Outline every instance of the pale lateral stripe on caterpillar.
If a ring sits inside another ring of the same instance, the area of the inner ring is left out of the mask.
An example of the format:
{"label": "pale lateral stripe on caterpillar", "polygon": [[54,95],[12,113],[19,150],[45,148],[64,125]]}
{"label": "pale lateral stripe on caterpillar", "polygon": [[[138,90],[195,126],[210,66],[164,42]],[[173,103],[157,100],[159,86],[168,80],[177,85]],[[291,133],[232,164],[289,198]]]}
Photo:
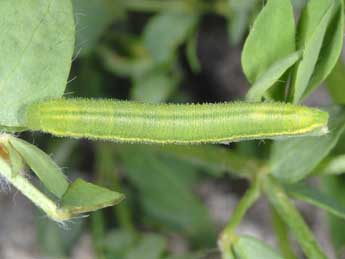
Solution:
{"label": "pale lateral stripe on caterpillar", "polygon": [[318,109],[281,103],[247,103],[243,102],[208,104],[150,104],[127,101],[88,99],[53,99],[32,104],[26,110],[24,117],[24,123],[29,129],[43,131],[54,135],[80,138],[101,139],[119,142],[146,143],[178,143],[182,144],[211,143],[220,143],[254,139],[275,138],[287,136],[320,135],[327,133],[328,114]]}

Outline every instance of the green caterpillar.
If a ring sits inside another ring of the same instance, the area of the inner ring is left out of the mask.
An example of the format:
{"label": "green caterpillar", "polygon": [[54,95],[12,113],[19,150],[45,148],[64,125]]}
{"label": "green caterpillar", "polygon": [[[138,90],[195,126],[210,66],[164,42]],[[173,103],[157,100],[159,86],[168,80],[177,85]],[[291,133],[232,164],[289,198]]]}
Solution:
{"label": "green caterpillar", "polygon": [[242,102],[211,104],[149,104],[136,102],[112,100],[78,99],[54,99],[32,104],[27,108],[24,117],[24,125],[32,130],[37,130],[61,136],[107,140],[119,142],[142,143],[169,143],[186,144],[209,143],[226,143],[236,141],[255,139],[276,138],[286,136],[321,135],[327,132],[328,113],[312,108],[280,103],[246,103]]}

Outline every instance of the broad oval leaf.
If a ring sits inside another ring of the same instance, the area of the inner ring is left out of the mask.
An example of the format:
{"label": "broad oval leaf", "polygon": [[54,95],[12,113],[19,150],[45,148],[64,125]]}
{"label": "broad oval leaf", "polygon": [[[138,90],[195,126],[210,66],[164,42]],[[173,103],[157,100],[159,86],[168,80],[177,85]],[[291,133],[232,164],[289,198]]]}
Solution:
{"label": "broad oval leaf", "polygon": [[193,15],[189,15],[184,13],[175,13],[162,13],[155,16],[149,21],[145,28],[143,38],[144,36],[144,43],[146,47],[152,56],[155,61],[159,63],[168,61],[171,58],[178,47],[189,35],[193,30],[198,21],[198,17]]}
{"label": "broad oval leaf", "polygon": [[291,139],[279,141],[275,141],[273,145],[271,160],[271,164],[272,174],[283,181],[290,182],[295,182],[300,180],[307,176],[329,153],[336,144],[345,127],[345,110],[342,108],[334,107],[330,113],[330,117],[329,126],[330,132],[324,136],[314,137],[305,137],[297,139]]}
{"label": "broad oval leaf", "polygon": [[267,90],[274,85],[288,69],[298,61],[301,56],[301,52],[297,51],[280,60],[275,63],[265,71],[252,86],[249,90],[247,94],[246,98],[251,101],[259,101],[264,95]]}
{"label": "broad oval leaf", "polygon": [[252,83],[256,82],[261,75],[270,67],[279,60],[284,58],[295,51],[295,27],[293,11],[290,0],[269,0],[256,19],[248,37],[245,43],[242,55],[242,66],[248,80]]}
{"label": "broad oval leaf", "polygon": [[35,146],[21,139],[13,137],[10,137],[9,142],[29,166],[42,182],[47,189],[59,198],[61,198],[67,189],[69,184],[61,170],[55,162],[51,158],[51,157]]}
{"label": "broad oval leaf", "polygon": [[30,1],[24,0],[2,0],[0,3],[0,36],[1,48],[0,71],[0,124],[7,126],[21,126],[20,117],[22,108],[26,105],[36,101],[50,97],[61,97],[64,93],[72,59],[74,44],[74,21],[72,9],[72,5],[70,0],[34,0]]}
{"label": "broad oval leaf", "polygon": [[237,255],[242,259],[283,259],[283,257],[281,256],[269,246],[261,241],[249,236],[240,236],[238,240],[234,243],[234,248],[236,255]]}
{"label": "broad oval leaf", "polygon": [[168,74],[168,72],[161,69],[153,69],[152,71],[148,71],[147,73],[137,77],[133,79],[133,85],[131,91],[131,99],[138,101],[154,103],[161,103],[166,101],[171,94],[176,89],[178,82],[178,78],[172,76]]}

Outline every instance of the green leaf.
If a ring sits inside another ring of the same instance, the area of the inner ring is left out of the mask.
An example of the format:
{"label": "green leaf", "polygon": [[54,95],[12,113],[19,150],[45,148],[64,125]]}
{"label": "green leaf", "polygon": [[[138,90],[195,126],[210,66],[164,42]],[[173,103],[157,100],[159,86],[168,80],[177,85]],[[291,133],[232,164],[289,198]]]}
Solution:
{"label": "green leaf", "polygon": [[234,243],[234,250],[236,254],[237,255],[242,259],[283,259],[283,257],[281,256],[270,247],[266,244],[261,241],[249,236],[240,236],[238,240]]}
{"label": "green leaf", "polygon": [[9,142],[20,155],[38,177],[42,182],[47,189],[59,198],[61,198],[67,189],[69,184],[65,176],[61,170],[55,162],[51,158],[51,157],[35,146],[21,139],[13,137],[10,137]]}
{"label": "green leaf", "polygon": [[[179,174],[175,172],[175,167],[169,166],[169,164],[159,159],[154,153],[142,146],[126,145],[121,145],[120,153],[126,170],[126,174],[129,178],[130,182],[138,189],[140,198],[145,214],[154,225],[160,224],[170,231],[178,231],[205,242],[214,241],[214,230],[207,211],[198,198],[192,192],[190,186],[185,183],[184,174]],[[177,164],[179,160],[171,160]]]}
{"label": "green leaf", "polygon": [[317,189],[305,184],[300,183],[298,184],[290,185],[286,185],[285,188],[290,195],[295,198],[299,199],[303,201],[311,204],[325,210],[334,215],[341,218],[345,219],[345,207],[338,203],[337,200],[326,194],[321,192]]}
{"label": "green leaf", "polygon": [[50,258],[65,258],[71,251],[74,247],[75,244],[81,235],[85,222],[83,221],[74,222],[68,226],[68,231],[67,231],[55,222],[48,218],[44,217],[40,214],[36,216],[36,233],[37,239],[39,243],[39,250],[45,255]]}
{"label": "green leaf", "polygon": [[79,54],[83,56],[89,54],[97,44],[102,34],[115,18],[120,15],[121,7],[119,4],[114,4],[107,0],[73,0],[74,14],[76,18],[76,51],[81,50]]}
{"label": "green leaf", "polygon": [[181,160],[186,161],[205,170],[211,175],[217,177],[223,176],[225,172],[229,172],[234,175],[244,177],[250,177],[253,173],[257,171],[260,166],[260,162],[248,157],[242,156],[234,152],[218,146],[205,145],[199,146],[188,146],[168,145],[158,147],[153,148],[158,151],[167,156],[177,158]]}
{"label": "green leaf", "polygon": [[328,77],[326,81],[326,85],[331,96],[334,102],[338,104],[345,104],[345,86],[344,88],[345,80],[345,65],[343,64],[341,59],[339,59],[338,62]]}
{"label": "green leaf", "polygon": [[132,247],[134,247],[137,240],[137,236],[132,232],[124,229],[118,228],[114,230],[112,230],[107,232],[107,235],[103,244],[105,252],[109,255],[107,258],[119,258],[123,259],[126,254],[130,251]]}
{"label": "green leaf", "polygon": [[133,79],[133,85],[131,91],[131,99],[144,102],[159,103],[166,101],[172,93],[176,88],[178,81],[172,76],[167,73],[167,71],[156,69]]}
{"label": "green leaf", "polygon": [[[316,169],[317,171],[316,173],[319,175],[334,175],[341,174],[345,173],[345,154],[341,155],[340,155],[328,158],[325,162],[321,164],[321,166]],[[341,141],[340,139],[339,142]]]}
{"label": "green leaf", "polygon": [[331,6],[335,0],[309,0],[303,10],[301,14],[300,20],[298,24],[297,39],[297,45],[298,49],[302,49],[308,41],[312,38],[322,19],[327,11]]}
{"label": "green leaf", "polygon": [[302,8],[306,5],[307,1],[308,0],[292,0],[292,5],[293,3],[294,8],[298,9],[298,10]]}
{"label": "green leaf", "polygon": [[272,177],[265,178],[263,186],[267,197],[269,201],[294,234],[296,238],[304,252],[307,258],[320,259],[327,259],[326,255],[324,254],[315,238],[301,215],[287,196],[283,189],[277,181]]}
{"label": "green leaf", "polygon": [[[333,1],[325,6],[326,7],[324,13],[315,7],[313,5],[317,5],[314,1],[310,1],[307,6],[305,11],[302,17],[301,23],[300,33],[298,35],[298,41],[302,46],[299,47],[303,50],[303,57],[297,66],[293,78],[293,102],[298,103],[303,96],[308,87],[312,76],[317,64],[321,49],[327,30],[329,24],[334,14],[335,9],[335,5]],[[308,25],[307,21],[303,17],[305,15],[307,16],[312,14],[317,9],[318,17],[322,12],[323,14],[320,19],[308,20],[308,22],[312,25]],[[330,0],[316,1],[319,2],[326,2]],[[312,26],[313,24],[315,28]]]}
{"label": "green leaf", "polygon": [[232,12],[227,15],[228,21],[228,26],[227,24],[229,37],[232,44],[232,45],[236,45],[240,43],[244,36],[249,26],[250,19],[251,17],[251,13],[256,6],[256,0],[243,0],[241,1],[228,1],[228,5],[229,5]]}
{"label": "green leaf", "polygon": [[142,238],[135,248],[134,246],[131,250],[125,257],[125,259],[157,259],[161,258],[161,256],[166,248],[166,241],[162,236],[154,234],[147,234],[142,237]]}
{"label": "green leaf", "polygon": [[6,150],[8,153],[11,169],[13,176],[15,176],[22,172],[22,171],[24,168],[24,162],[22,158],[19,154],[19,153],[13,148],[14,147],[7,142],[3,142],[5,143],[1,143],[5,146]]}
{"label": "green leaf", "polygon": [[311,92],[315,87],[319,86],[321,82],[325,80],[332,70],[340,56],[343,45],[344,23],[344,4],[342,0],[335,0],[337,4],[335,13],[328,27],[323,43],[317,63],[310,82],[306,93]]}
{"label": "green leaf", "polygon": [[189,259],[204,258],[205,256],[205,254],[203,253],[195,253],[197,254],[192,254],[180,255],[172,256],[164,257],[164,259]]}
{"label": "green leaf", "polygon": [[74,215],[78,214],[97,210],[105,207],[112,206],[119,203],[125,198],[123,194],[111,191],[105,188],[86,182],[81,179],[76,179],[68,188],[61,200],[61,209],[65,210]]}
{"label": "green leaf", "polygon": [[276,83],[287,70],[299,60],[301,56],[301,52],[297,51],[278,61],[268,68],[266,72],[264,72],[252,86],[248,92],[246,98],[251,101],[260,101],[263,96],[264,96],[266,91]]}
{"label": "green leaf", "polygon": [[[345,220],[342,219],[331,214],[328,215],[329,228],[334,247],[338,256],[337,258],[341,258],[343,254],[345,246]],[[345,176],[326,176],[328,177],[323,177],[321,182],[324,188],[328,195],[329,195],[339,203],[341,204],[345,204]]]}
{"label": "green leaf", "polygon": [[300,180],[306,177],[329,153],[337,143],[341,135],[345,128],[345,110],[335,106],[330,112],[329,126],[330,132],[324,136],[316,137],[305,137],[297,139],[291,139],[279,141],[275,141],[273,145],[271,159],[271,164],[272,174],[281,180],[292,183]]}
{"label": "green leaf", "polygon": [[256,82],[270,67],[278,61],[286,57],[295,51],[295,34],[294,15],[290,0],[269,0],[256,19],[248,37],[245,43],[242,55],[242,66],[248,80],[252,83]]}
{"label": "green leaf", "polygon": [[152,65],[152,60],[146,57],[144,58],[132,58],[121,56],[109,48],[104,46],[98,48],[98,53],[102,60],[104,66],[107,70],[116,75],[123,77],[138,77],[143,75],[152,68],[153,64]]}
{"label": "green leaf", "polygon": [[196,25],[199,17],[183,13],[161,13],[151,18],[146,26],[144,32],[144,43],[149,52],[152,56],[156,62],[160,63],[169,61],[172,57],[180,44],[182,44],[193,30]]}
{"label": "green leaf", "polygon": [[187,43],[186,52],[186,56],[188,60],[189,64],[191,68],[194,73],[199,73],[201,70],[201,65],[199,61],[198,52],[198,30],[191,35],[190,36]]}
{"label": "green leaf", "polygon": [[23,107],[33,102],[51,97],[61,97],[64,92],[71,64],[74,44],[74,19],[72,9],[72,5],[70,0],[38,0],[34,1],[20,0],[16,1],[8,0],[2,0],[0,3],[0,34],[1,50],[0,69],[1,73],[0,78],[0,89],[1,93],[0,102],[0,124],[6,126],[21,126],[21,117]]}

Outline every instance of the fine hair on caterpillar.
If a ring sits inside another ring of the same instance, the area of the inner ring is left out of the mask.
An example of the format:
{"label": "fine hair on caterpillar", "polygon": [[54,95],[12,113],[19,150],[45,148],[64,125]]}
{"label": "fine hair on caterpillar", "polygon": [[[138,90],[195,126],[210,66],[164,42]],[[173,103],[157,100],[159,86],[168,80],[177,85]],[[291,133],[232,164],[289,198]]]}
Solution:
{"label": "fine hair on caterpillar", "polygon": [[283,103],[259,103],[243,102],[208,104],[151,104],[127,101],[109,100],[69,99],[62,98],[34,103],[27,108],[23,119],[23,124],[30,129],[50,133],[57,136],[66,136],[78,138],[86,138],[129,143],[185,144],[216,143],[228,143],[238,141],[256,139],[274,139],[286,137],[321,135],[326,134],[328,119],[328,113],[314,108]]}

